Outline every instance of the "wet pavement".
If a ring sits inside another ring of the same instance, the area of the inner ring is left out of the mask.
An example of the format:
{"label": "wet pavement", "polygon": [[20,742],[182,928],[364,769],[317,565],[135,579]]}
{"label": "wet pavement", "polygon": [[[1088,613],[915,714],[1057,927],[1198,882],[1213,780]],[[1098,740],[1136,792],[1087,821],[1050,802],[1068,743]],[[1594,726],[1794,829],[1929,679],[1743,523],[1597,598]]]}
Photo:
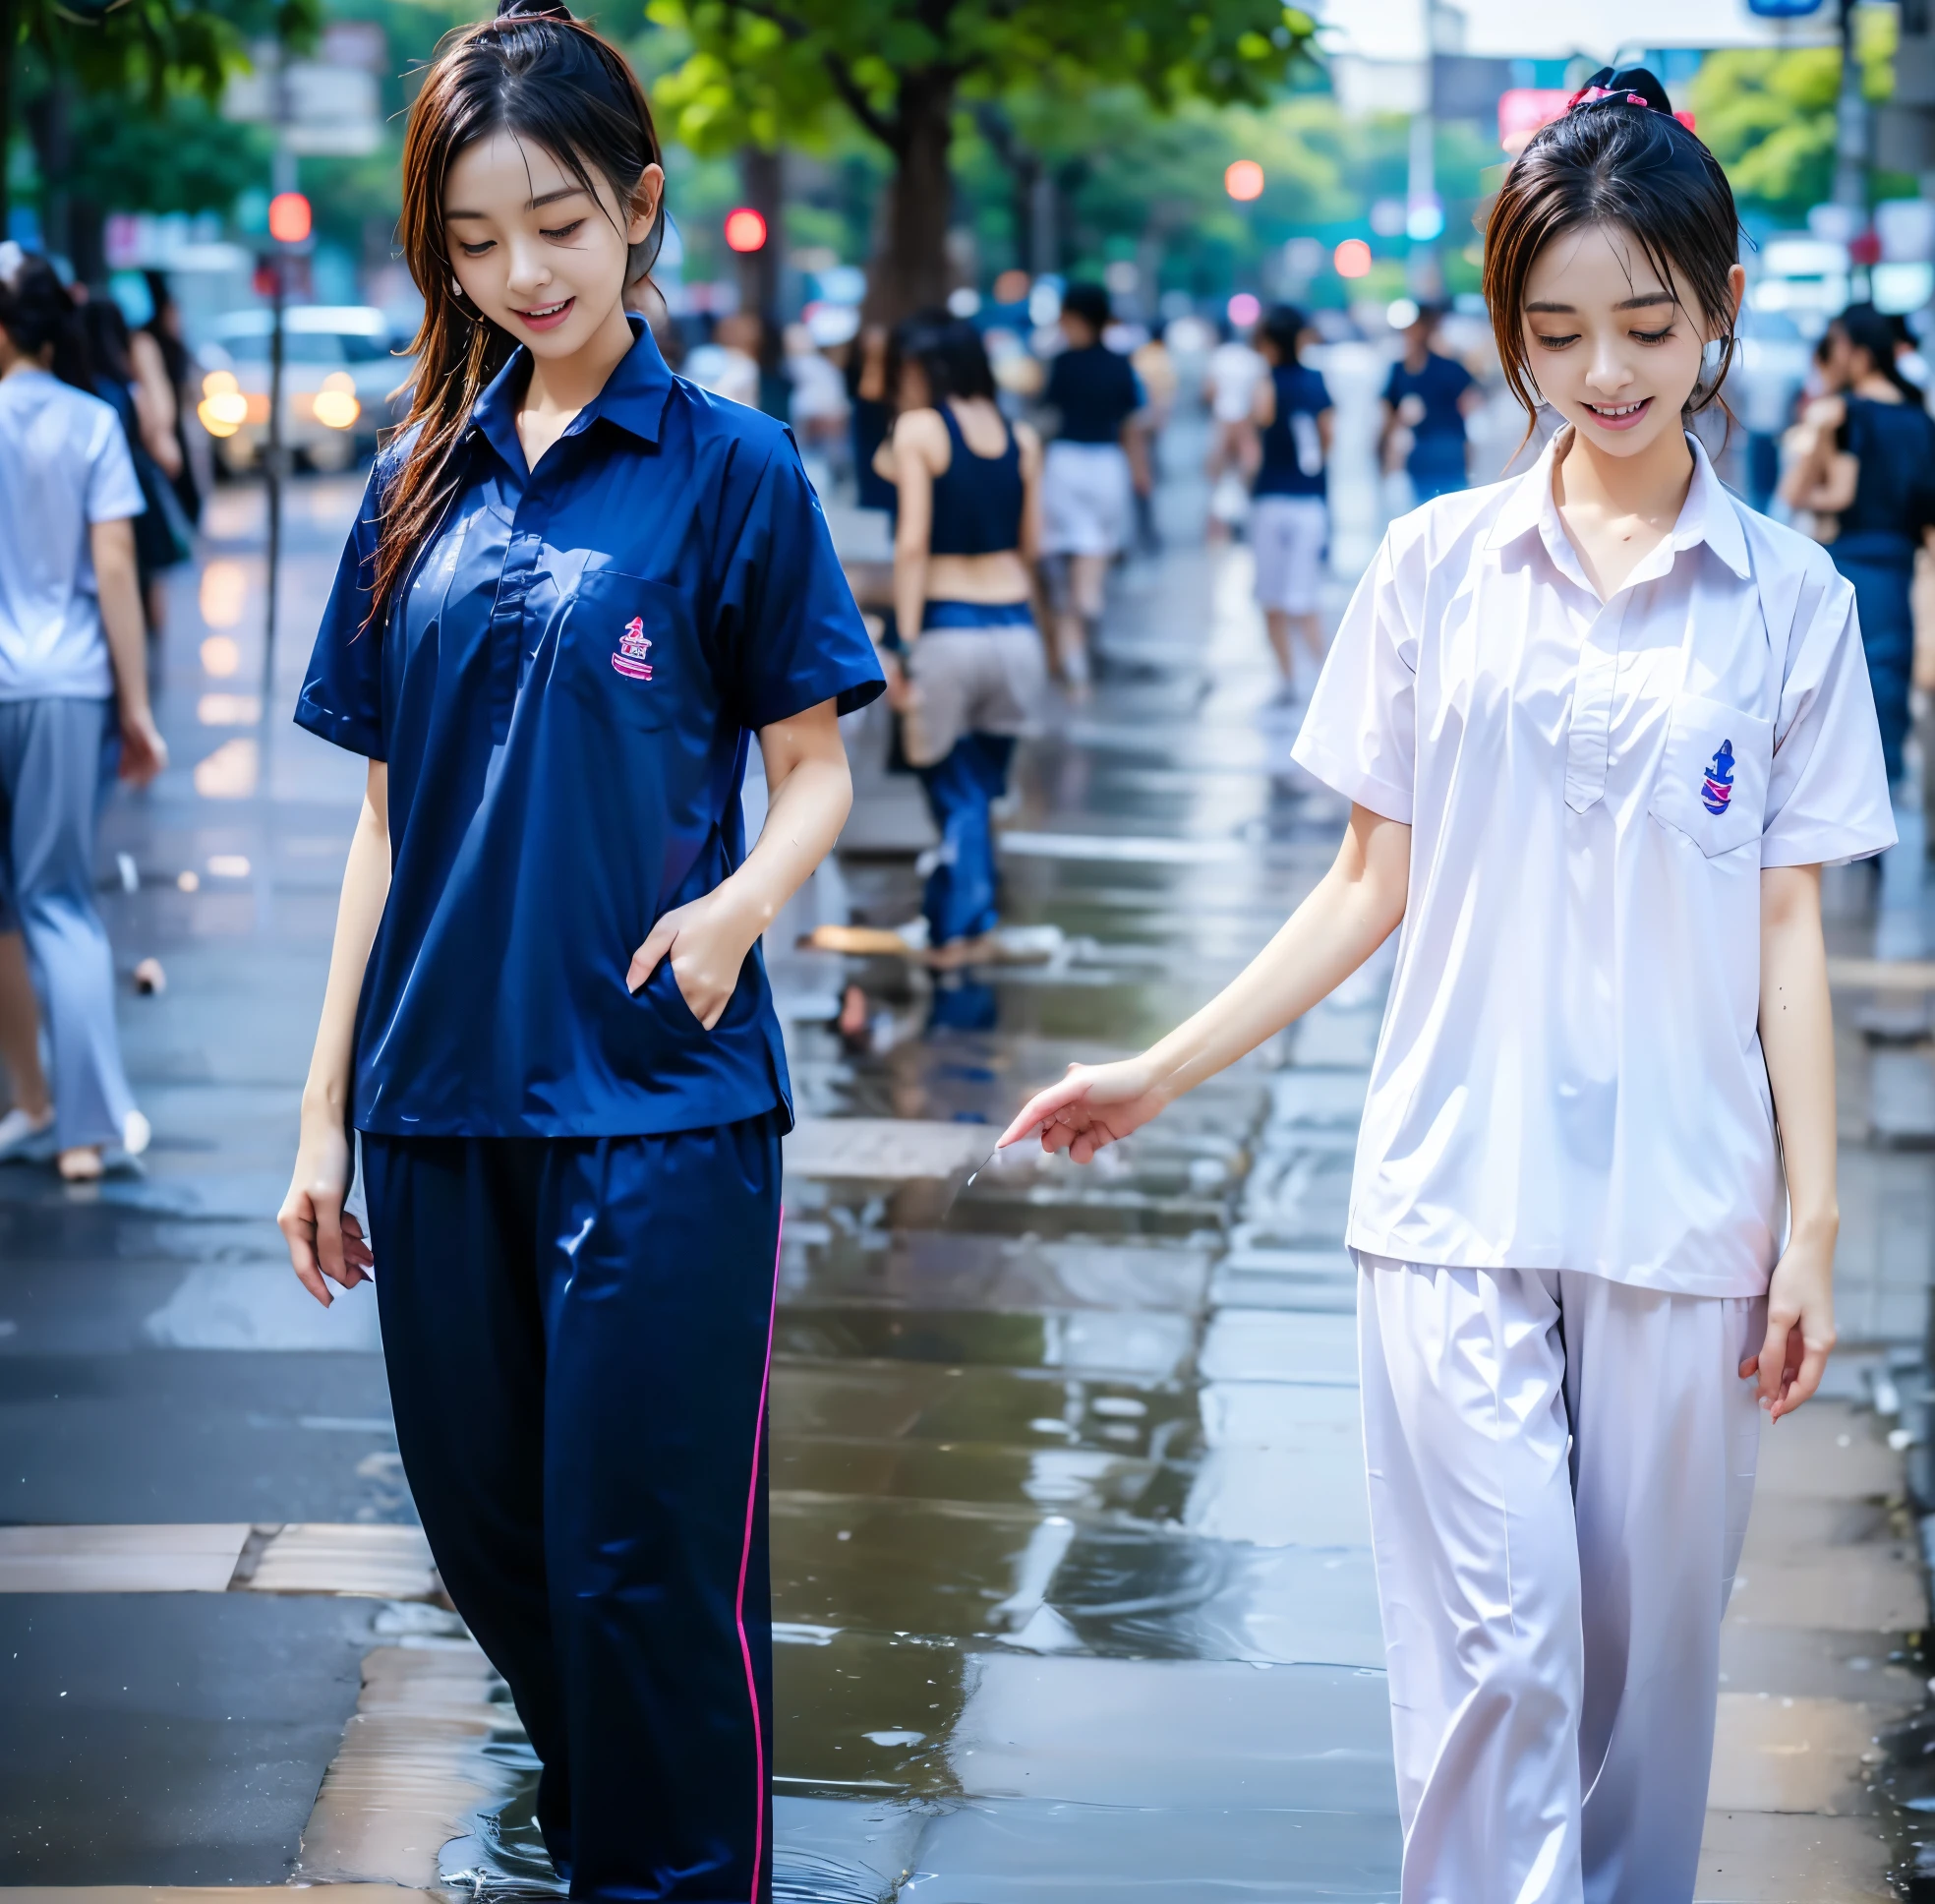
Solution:
{"label": "wet pavement", "polygon": [[[1168,442],[1170,554],[1122,574],[1099,691],[1025,749],[1003,839],[1008,911],[1042,958],[936,982],[899,964],[771,951],[803,1125],[790,1163],[773,1402],[778,1894],[799,1900],[1011,1904],[1131,1893],[1176,1901],[1394,1898],[1398,1839],[1357,1421],[1350,1265],[1341,1245],[1352,1148],[1381,1005],[1382,964],[1089,1170],[1034,1160],[960,1183],[1020,1098],[1075,1060],[1127,1053],[1197,1007],[1259,948],[1330,862],[1345,808],[1288,763],[1295,716],[1264,706],[1271,678],[1241,553],[1196,547],[1195,438],[1180,424]],[[387,1883],[541,1889],[549,1877],[529,1825],[532,1766],[506,1704],[453,1618],[367,1557],[415,1517],[399,1471],[368,1288],[321,1312],[292,1280],[270,1220],[285,1178],[362,766],[286,723],[357,483],[299,483],[267,723],[255,495],[220,494],[202,569],[176,582],[158,706],[177,763],[151,791],[115,802],[102,869],[119,962],[159,956],[169,988],[122,1002],[130,1070],[157,1136],[143,1168],[82,1191],[31,1165],[0,1166],[0,1524],[125,1527],[134,1574],[105,1591],[81,1559],[13,1557],[0,1526],[0,1885]],[[1866,1791],[1860,1759],[1926,1675],[1899,1636],[1926,1618],[1902,1455],[1914,1452],[1935,1221],[1935,1087],[1922,983],[1844,993],[1844,1339],[1834,1411],[1782,1445],[1767,1550],[1730,1623],[1729,1693],[1707,1898],[1777,1897],[1813,1856],[1833,1873],[1792,1895],[1867,1897],[1916,1816]],[[838,863],[800,908],[890,926],[914,916],[927,827],[912,781],[886,773],[878,719],[850,725],[860,803]],[[1886,868],[1832,876],[1836,953],[1917,961],[1930,947],[1917,836]],[[1378,532],[1362,394],[1346,406],[1336,562],[1348,573]],[[198,1590],[166,1590],[164,1559],[194,1530],[219,1561]],[[831,1022],[850,980],[869,996],[864,1035]],[[1815,1787],[1766,1773],[1810,1751],[1834,1775]],[[1331,365],[1338,392],[1375,388],[1375,364]]]}

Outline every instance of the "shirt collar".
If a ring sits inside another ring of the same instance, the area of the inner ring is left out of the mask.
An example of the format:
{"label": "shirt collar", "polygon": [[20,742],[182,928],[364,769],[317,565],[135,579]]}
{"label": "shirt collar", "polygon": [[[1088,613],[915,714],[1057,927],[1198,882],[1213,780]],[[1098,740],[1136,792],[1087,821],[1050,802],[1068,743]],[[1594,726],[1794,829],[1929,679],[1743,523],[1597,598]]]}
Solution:
{"label": "shirt collar", "polygon": [[[1673,530],[1650,556],[1636,567],[1624,586],[1665,573],[1678,552],[1703,544],[1738,577],[1746,580],[1751,572],[1745,539],[1734,505],[1718,478],[1702,443],[1689,433],[1686,439],[1693,457],[1693,475]],[[1576,555],[1560,521],[1553,492],[1553,465],[1567,432],[1561,431],[1549,443],[1535,465],[1511,485],[1487,539],[1488,547],[1502,548],[1530,532],[1538,531],[1556,564],[1569,575],[1577,569]]]}
{"label": "shirt collar", "polygon": [[[665,405],[674,382],[648,326],[639,316],[627,315],[634,338],[631,348],[616,366],[599,393],[579,412],[563,434],[568,437],[583,433],[602,417],[649,445],[658,443]],[[479,431],[513,470],[526,467],[515,424],[516,408],[527,383],[531,355],[521,345],[478,397],[471,414],[472,429]]]}

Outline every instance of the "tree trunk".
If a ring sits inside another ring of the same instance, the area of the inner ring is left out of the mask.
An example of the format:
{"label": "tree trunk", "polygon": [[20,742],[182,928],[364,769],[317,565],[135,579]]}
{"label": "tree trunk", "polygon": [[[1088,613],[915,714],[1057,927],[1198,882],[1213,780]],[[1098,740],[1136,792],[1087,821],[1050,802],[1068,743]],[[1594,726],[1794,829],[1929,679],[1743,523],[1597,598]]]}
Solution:
{"label": "tree trunk", "polygon": [[786,252],[784,208],[784,153],[747,146],[738,154],[743,203],[760,213],[766,225],[766,241],[758,251],[738,254],[737,263],[741,309],[758,314],[766,330],[761,369],[770,373],[779,367],[782,276]]}
{"label": "tree trunk", "polygon": [[15,121],[15,89],[19,21],[19,0],[0,0],[0,240],[8,235],[11,208],[8,177],[8,165]]}
{"label": "tree trunk", "polygon": [[895,147],[896,166],[884,233],[885,245],[872,262],[866,307],[868,321],[891,324],[921,308],[943,303],[950,288],[946,243],[953,201],[949,155],[956,91],[952,76],[918,73],[905,77],[900,93],[899,139]]}

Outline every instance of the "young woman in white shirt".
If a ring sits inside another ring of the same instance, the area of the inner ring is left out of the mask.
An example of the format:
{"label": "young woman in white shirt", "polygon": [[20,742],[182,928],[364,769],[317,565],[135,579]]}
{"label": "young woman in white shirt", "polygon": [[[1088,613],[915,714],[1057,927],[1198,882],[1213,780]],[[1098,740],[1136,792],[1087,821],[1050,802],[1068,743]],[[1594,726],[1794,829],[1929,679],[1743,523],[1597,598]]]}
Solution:
{"label": "young woman in white shirt", "polygon": [[1359,1267],[1360,1389],[1392,1706],[1406,1904],[1687,1904],[1695,1883],[1713,1737],[1720,1625],[1745,1527],[1761,1409],[1775,1423],[1814,1394],[1834,1339],[1832,1273],[1837,1224],[1832,1028],[1820,915],[1820,865],[1879,852],[1896,838],[1851,593],[1823,550],[1735,504],[1681,422],[1718,395],[1742,287],[1733,203],[1722,171],[1644,69],[1602,73],[1513,165],[1487,227],[1486,289],[1508,381],[1529,411],[1543,398],[1567,424],[1528,475],[1437,500],[1394,524],[1344,618],[1295,750],[1303,766],[1353,803],[1335,864],[1247,972],[1141,1057],[1072,1071],[1026,1105],[1009,1131],[1085,1161],[1310,1009],[1401,925],[1399,951],[1366,1104],[1347,1239]]}

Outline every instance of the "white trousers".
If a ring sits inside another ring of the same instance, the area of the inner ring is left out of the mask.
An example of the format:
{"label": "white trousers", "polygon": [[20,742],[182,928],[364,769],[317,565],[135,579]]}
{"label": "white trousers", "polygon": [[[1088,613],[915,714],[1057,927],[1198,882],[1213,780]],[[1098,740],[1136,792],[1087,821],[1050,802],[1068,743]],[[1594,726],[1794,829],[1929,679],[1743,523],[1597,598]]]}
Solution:
{"label": "white trousers", "polygon": [[1386,1647],[1403,1849],[1402,1904],[1690,1904],[1696,1880],[1714,1736],[1720,1627],[1746,1529],[1760,1428],[1755,1387],[1735,1373],[1764,1328],[1764,1301],[1662,1294],[1573,1273],[1418,1267],[1360,1255],[1359,1327],[1363,1412],[1374,1546]]}

